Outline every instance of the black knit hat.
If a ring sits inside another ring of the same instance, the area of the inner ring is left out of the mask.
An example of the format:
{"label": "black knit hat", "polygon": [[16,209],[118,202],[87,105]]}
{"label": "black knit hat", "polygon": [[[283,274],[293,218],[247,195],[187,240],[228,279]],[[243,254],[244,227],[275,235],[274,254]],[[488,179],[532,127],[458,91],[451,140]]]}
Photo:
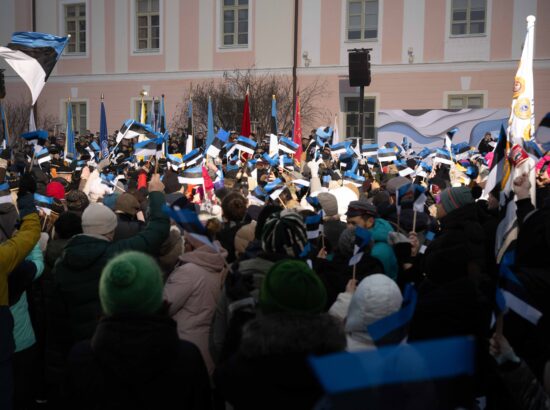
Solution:
{"label": "black knit hat", "polygon": [[278,212],[271,215],[266,222],[262,230],[262,248],[265,252],[279,254],[285,254],[293,258],[299,257],[308,241],[306,229],[303,219],[298,213],[288,210],[284,210],[279,213]]}

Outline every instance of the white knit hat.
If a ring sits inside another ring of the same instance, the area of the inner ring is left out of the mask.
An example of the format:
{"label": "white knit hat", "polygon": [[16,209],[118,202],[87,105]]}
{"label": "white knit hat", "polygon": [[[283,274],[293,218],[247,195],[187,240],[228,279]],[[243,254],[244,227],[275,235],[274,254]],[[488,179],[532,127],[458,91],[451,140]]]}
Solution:
{"label": "white knit hat", "polygon": [[84,211],[82,215],[82,229],[84,234],[93,234],[104,235],[113,231],[114,231],[117,225],[117,218],[114,212],[106,206],[101,203],[91,203]]}

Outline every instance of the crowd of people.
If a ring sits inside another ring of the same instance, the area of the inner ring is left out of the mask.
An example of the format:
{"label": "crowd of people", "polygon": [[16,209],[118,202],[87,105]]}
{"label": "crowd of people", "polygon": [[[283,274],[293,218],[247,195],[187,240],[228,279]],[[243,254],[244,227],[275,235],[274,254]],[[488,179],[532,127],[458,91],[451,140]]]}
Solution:
{"label": "crowd of people", "polygon": [[[30,143],[0,152],[0,409],[65,408],[78,409],[169,408],[198,409],[337,409],[309,365],[308,357],[347,351],[373,350],[379,347],[368,326],[401,310],[406,286],[413,283],[419,296],[404,344],[461,335],[475,338],[475,374],[457,387],[421,390],[402,396],[401,408],[434,409],[550,409],[550,325],[546,323],[550,286],[550,156],[542,153],[534,169],[536,188],[527,174],[513,179],[519,231],[510,249],[516,258],[508,265],[542,315],[536,326],[512,311],[493,320],[501,274],[495,251],[497,228],[505,213],[499,206],[501,185],[485,192],[493,154],[486,140],[483,154],[464,144],[450,147],[449,158],[442,158],[435,149],[416,153],[408,143],[358,147],[351,142],[334,143],[331,129],[321,127],[302,139],[300,148],[279,137],[274,150],[273,136],[241,138],[235,133],[220,133],[217,157],[198,137],[191,152],[185,134],[169,139],[159,155],[142,158],[134,152],[135,138],[111,138],[111,154],[103,159],[95,135],[76,139],[76,159],[64,159],[64,138],[38,136]],[[382,408],[374,401],[357,404],[359,408]],[[368,237],[358,253],[358,238]],[[199,175],[186,172],[199,167]]]}

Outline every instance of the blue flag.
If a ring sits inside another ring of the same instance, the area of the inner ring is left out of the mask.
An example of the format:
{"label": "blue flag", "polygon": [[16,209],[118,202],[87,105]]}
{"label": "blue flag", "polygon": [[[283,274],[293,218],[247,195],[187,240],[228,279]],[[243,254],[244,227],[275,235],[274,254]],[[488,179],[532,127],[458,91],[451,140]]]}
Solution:
{"label": "blue flag", "polygon": [[212,143],[214,139],[214,124],[212,106],[211,100],[209,97],[208,102],[208,108],[207,129],[207,133],[206,146],[210,146]]}
{"label": "blue flag", "polygon": [[74,136],[73,124],[72,105],[69,100],[67,110],[68,108],[67,115],[67,120],[66,137],[64,153],[64,160],[72,159],[76,159],[76,150]]}
{"label": "blue flag", "polygon": [[278,130],[277,125],[277,112],[276,99],[274,94],[272,98],[271,115],[271,134],[277,135]]}
{"label": "blue flag", "polygon": [[103,159],[109,157],[108,140],[108,134],[106,120],[106,115],[105,110],[104,103],[105,102],[101,101],[100,110],[100,139],[99,137],[101,152],[101,156]]}
{"label": "blue flag", "polygon": [[164,134],[166,131],[166,120],[165,107],[164,94],[162,94],[161,98],[159,114],[159,121],[158,119],[159,124],[158,126],[160,133]]}

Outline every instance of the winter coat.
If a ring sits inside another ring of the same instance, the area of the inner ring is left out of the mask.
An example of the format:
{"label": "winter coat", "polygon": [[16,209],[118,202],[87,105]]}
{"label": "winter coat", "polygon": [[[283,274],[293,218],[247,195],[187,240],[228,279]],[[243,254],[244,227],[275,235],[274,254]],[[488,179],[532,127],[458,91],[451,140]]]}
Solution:
{"label": "winter coat", "polygon": [[130,238],[136,235],[144,229],[146,225],[146,223],[128,215],[123,213],[117,213],[117,224],[114,235],[113,242],[125,239]]}
{"label": "winter coat", "polygon": [[214,363],[209,352],[208,345],[210,328],[221,291],[226,270],[226,261],[227,252],[217,241],[213,244],[219,248],[215,249],[212,245],[204,245],[182,255],[180,259],[183,264],[175,269],[168,278],[164,290],[164,299],[170,304],[169,311],[170,316],[177,322],[179,339],[191,341],[199,348],[206,364],[209,374],[213,373]]}
{"label": "winter coat", "polygon": [[238,353],[215,370],[214,381],[222,397],[233,406],[234,410],[253,409],[311,409],[324,393],[306,359],[311,355],[322,355],[342,351],[345,347],[345,337],[341,325],[333,318],[325,314],[319,315],[295,315],[275,314],[261,317],[249,323],[245,328],[241,345]]}
{"label": "winter coat", "polygon": [[68,358],[67,374],[65,380],[66,408],[98,410],[117,409],[161,409],[175,408],[190,409],[211,409],[209,382],[205,366],[199,351],[192,343],[178,339],[176,325],[169,317],[158,315],[128,315],[113,315],[101,319],[91,340],[81,342],[75,345]]}
{"label": "winter coat", "polygon": [[[15,352],[18,352],[28,348],[34,345],[36,341],[35,335],[29,312],[27,298],[27,292],[23,292],[18,302],[12,306],[10,308],[14,321],[14,329],[13,331],[15,343]],[[37,280],[42,274],[44,270],[44,262],[42,253],[38,244],[37,243],[26,259],[26,261],[30,262],[34,268],[34,280]]]}
{"label": "winter coat", "polygon": [[550,204],[536,210],[533,207],[529,199],[524,199],[516,202],[518,223],[520,228],[518,234],[516,256],[516,264],[521,267],[536,268],[546,268],[550,270],[548,262],[548,253],[550,249]]}
{"label": "winter coat", "polygon": [[71,238],[65,247],[53,270],[54,286],[52,301],[49,311],[49,325],[51,331],[48,335],[48,352],[50,364],[54,367],[54,363],[61,364],[72,345],[77,341],[84,340],[92,336],[102,311],[99,299],[99,280],[103,269],[107,262],[117,254],[127,250],[133,250],[147,253],[155,256],[168,234],[169,228],[169,219],[161,210],[164,200],[164,195],[159,192],[151,192],[150,197],[150,218],[146,228],[136,236],[116,242],[111,242],[102,236],[81,234]]}
{"label": "winter coat", "polygon": [[223,361],[236,352],[240,343],[244,324],[256,317],[256,309],[259,299],[259,294],[262,282],[274,262],[264,255],[240,261],[233,264],[231,271],[226,278],[224,286],[218,302],[212,325],[209,344],[211,354],[216,362]]}
{"label": "winter coat", "polygon": [[337,252],[338,248],[338,243],[340,236],[347,226],[347,224],[339,220],[331,219],[323,221],[323,227],[325,239],[325,245],[327,248],[328,252],[333,253]]}
{"label": "winter coat", "polygon": [[374,244],[371,250],[371,256],[379,260],[383,265],[384,269],[384,273],[394,280],[397,278],[398,270],[398,266],[397,259],[392,248],[387,242],[388,234],[393,231],[391,224],[385,220],[380,218],[375,218],[375,223],[369,230],[372,236]]}
{"label": "winter coat", "polygon": [[21,226],[19,230],[14,236],[0,244],[0,346],[0,364],[8,359],[14,351],[15,345],[13,337],[13,319],[8,306],[8,274],[16,268],[30,252],[38,241],[40,237],[40,227],[39,218],[36,212],[23,217]]}
{"label": "winter coat", "polygon": [[513,365],[509,368],[505,368],[510,364],[503,366],[499,366],[498,374],[506,387],[508,392],[513,398],[517,409],[526,410],[550,410],[550,398],[525,362],[521,361],[518,365]]}
{"label": "winter coat", "polygon": [[396,283],[385,275],[381,274],[375,274],[367,277],[362,280],[353,294],[349,293],[340,293],[337,300],[330,309],[329,314],[345,322],[345,328],[347,340],[347,350],[351,351],[375,348],[374,342],[368,332],[367,326],[399,310],[403,299],[400,291]]}

